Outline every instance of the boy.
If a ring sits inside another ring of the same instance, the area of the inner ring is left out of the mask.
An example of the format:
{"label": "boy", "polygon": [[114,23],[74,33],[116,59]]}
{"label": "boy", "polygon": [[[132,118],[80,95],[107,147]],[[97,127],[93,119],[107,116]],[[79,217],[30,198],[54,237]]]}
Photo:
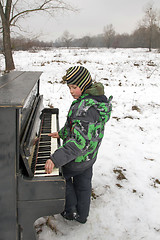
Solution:
{"label": "boy", "polygon": [[112,96],[108,100],[104,93],[104,86],[100,83],[92,84],[92,79],[88,70],[81,66],[75,66],[68,69],[66,74],[62,79],[67,82],[71,94],[76,100],[72,102],[64,127],[58,132],[50,134],[53,137],[63,139],[63,145],[59,148],[51,155],[51,159],[47,160],[45,167],[47,173],[51,173],[54,167],[62,167],[63,175],[66,181],[66,196],[65,211],[60,215],[69,220],[75,220],[81,223],[86,223],[89,213],[91,194],[92,166],[96,160],[99,147],[103,137],[105,123],[109,120],[112,108],[111,102]]}

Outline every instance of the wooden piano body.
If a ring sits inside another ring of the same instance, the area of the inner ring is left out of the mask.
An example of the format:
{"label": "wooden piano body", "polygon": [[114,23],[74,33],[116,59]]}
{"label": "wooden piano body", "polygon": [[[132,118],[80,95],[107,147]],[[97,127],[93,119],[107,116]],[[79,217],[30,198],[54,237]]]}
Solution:
{"label": "wooden piano body", "polygon": [[[47,216],[57,214],[63,212],[65,201],[65,182],[63,177],[59,172],[48,176],[44,174],[34,174],[32,158],[36,163],[38,153],[37,146],[39,149],[40,141],[40,136],[38,136],[36,127],[40,129],[43,128],[42,124],[42,120],[44,113],[56,116],[56,127],[58,131],[58,109],[44,109],[41,114],[41,107],[43,98],[39,94],[39,79],[42,72],[18,72],[14,71],[5,75],[0,78],[0,171],[1,169],[0,178],[0,239],[5,240],[33,240],[37,238],[33,227],[35,220],[42,216]],[[34,136],[38,137],[38,141],[33,143]]]}

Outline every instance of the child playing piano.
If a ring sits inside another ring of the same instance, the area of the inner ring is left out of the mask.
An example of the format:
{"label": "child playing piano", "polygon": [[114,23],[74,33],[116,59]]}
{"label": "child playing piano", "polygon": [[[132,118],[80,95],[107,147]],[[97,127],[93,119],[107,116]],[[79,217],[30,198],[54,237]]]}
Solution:
{"label": "child playing piano", "polygon": [[63,145],[56,150],[47,161],[45,167],[46,173],[51,173],[54,167],[62,167],[63,175],[66,181],[66,196],[65,211],[60,215],[69,220],[75,220],[81,223],[85,223],[89,214],[92,185],[92,167],[96,160],[99,147],[103,137],[105,124],[110,118],[112,107],[111,100],[112,96],[108,99],[104,94],[104,86],[100,83],[95,83],[93,84],[91,76],[88,70],[82,66],[75,66],[68,69],[63,79],[67,84],[71,94],[75,100],[73,101],[69,110],[66,122],[63,128],[58,132],[50,134],[53,138],[59,138],[63,139]]}

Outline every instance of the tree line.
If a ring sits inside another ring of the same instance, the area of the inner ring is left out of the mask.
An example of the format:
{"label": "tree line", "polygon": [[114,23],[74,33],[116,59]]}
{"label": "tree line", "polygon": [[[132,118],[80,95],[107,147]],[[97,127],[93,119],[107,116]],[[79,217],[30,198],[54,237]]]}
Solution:
{"label": "tree line", "polygon": [[125,33],[121,34],[115,33],[116,32],[111,33],[107,32],[100,34],[96,36],[85,36],[81,38],[75,39],[73,37],[69,37],[71,36],[69,32],[64,32],[64,34],[61,38],[57,39],[54,43],[54,47],[68,47],[66,48],[72,47],[89,48],[94,47],[101,48],[99,47],[114,48],[148,48],[150,52],[152,48],[160,49],[160,29],[155,26],[153,30],[152,35],[151,44],[150,41],[150,37],[149,32],[146,28],[142,27],[137,28],[132,34]]}
{"label": "tree line", "polygon": [[[111,25],[107,25],[104,29],[104,33],[100,34],[96,36],[84,36],[81,38],[75,38],[67,31],[64,32],[61,38],[58,39],[54,42],[50,41],[50,42],[41,41],[37,39],[19,38],[20,37],[14,38],[12,38],[11,43],[12,50],[30,50],[42,48],[59,47],[63,47],[70,48],[68,47],[90,48],[104,48],[102,47],[111,48],[147,48],[151,51],[151,48],[158,49],[160,49],[160,28],[155,25],[152,29],[152,35],[150,40],[150,34],[149,29],[148,29],[143,26],[141,26],[135,30],[132,34],[122,33],[124,34],[119,34],[115,32],[113,26]],[[2,53],[3,46],[3,42],[1,38],[0,41],[0,47]]]}
{"label": "tree line", "polygon": [[[48,48],[53,47],[53,42],[51,41],[47,42],[45,41],[41,41],[37,39],[32,39],[21,37],[15,37],[17,38],[12,38],[11,41],[11,49],[14,51],[25,50],[23,51],[40,49],[44,48],[44,49]],[[3,53],[3,42],[1,38],[0,39],[0,52]]]}
{"label": "tree line", "polygon": [[[64,32],[61,38],[57,39],[55,42],[51,41],[50,42],[42,41],[35,39],[21,38],[23,37],[12,38],[11,43],[12,50],[27,50],[43,48],[58,47],[63,47],[70,48],[68,47],[90,48],[104,48],[102,47],[111,48],[146,48],[151,49],[149,48],[160,49],[160,29],[156,26],[153,27],[152,31],[152,35],[151,44],[150,41],[150,37],[149,30],[142,26],[141,26],[135,30],[132,34],[125,33],[121,34],[116,33],[112,25],[109,25],[103,28],[105,29],[104,33],[100,34],[96,36],[84,36],[81,38],[75,38],[67,31]],[[0,49],[2,53],[3,46],[3,42],[1,38],[0,41]]]}
{"label": "tree line", "polygon": [[[11,39],[11,46],[12,50],[34,50],[42,48],[47,49],[45,48],[56,47],[56,48],[60,47],[71,48],[69,47],[90,48],[104,48],[102,47],[111,48],[149,48],[149,38],[148,33],[145,28],[140,28],[136,29],[132,34],[123,33],[125,34],[116,34],[108,36],[108,38],[103,34],[91,37],[92,36],[85,36],[81,38],[69,38],[69,39],[65,37],[60,38],[54,42],[50,41],[51,42],[42,41],[33,39],[23,38],[19,38],[19,37]],[[152,48],[156,49],[160,49],[160,31],[156,29],[155,28],[152,38]],[[1,38],[0,41],[0,52],[3,53],[3,42]]]}

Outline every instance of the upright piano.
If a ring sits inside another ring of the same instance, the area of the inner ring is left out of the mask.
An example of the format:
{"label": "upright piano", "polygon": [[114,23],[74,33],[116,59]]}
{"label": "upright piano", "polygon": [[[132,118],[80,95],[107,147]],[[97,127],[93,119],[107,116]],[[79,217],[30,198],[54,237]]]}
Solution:
{"label": "upright piano", "polygon": [[54,169],[51,174],[46,174],[44,168],[46,161],[59,145],[59,141],[48,136],[48,134],[58,130],[59,126],[58,113],[58,109],[43,108],[43,96],[40,95],[39,90],[40,77],[43,72],[21,71],[14,71],[0,77],[0,172],[0,240],[33,240],[37,238],[33,226],[36,219],[43,216],[47,216],[57,214],[63,212],[65,201],[65,182],[60,169]]}

